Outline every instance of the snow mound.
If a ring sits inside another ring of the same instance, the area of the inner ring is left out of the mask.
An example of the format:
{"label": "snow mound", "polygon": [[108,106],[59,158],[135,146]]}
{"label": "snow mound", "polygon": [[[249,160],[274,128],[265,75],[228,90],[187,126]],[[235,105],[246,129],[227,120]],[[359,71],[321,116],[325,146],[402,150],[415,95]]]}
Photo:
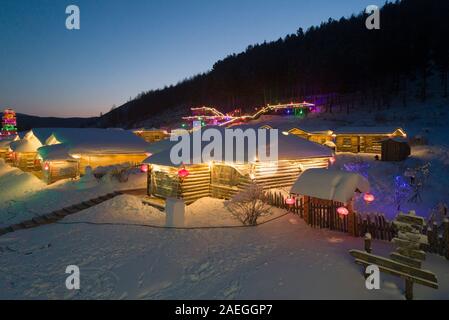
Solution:
{"label": "snow mound", "polygon": [[46,187],[46,184],[31,173],[24,172],[16,168],[14,168],[6,164],[3,159],[0,159],[0,203],[13,199],[19,198],[27,194],[35,192],[42,189]]}

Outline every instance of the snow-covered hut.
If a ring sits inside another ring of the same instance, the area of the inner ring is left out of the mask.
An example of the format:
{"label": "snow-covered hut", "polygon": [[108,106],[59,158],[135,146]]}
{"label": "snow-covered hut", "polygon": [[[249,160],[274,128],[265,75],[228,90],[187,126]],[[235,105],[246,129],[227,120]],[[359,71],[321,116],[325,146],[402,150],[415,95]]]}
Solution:
{"label": "snow-covered hut", "polygon": [[350,202],[356,192],[363,193],[370,191],[370,184],[364,177],[356,173],[336,170],[310,169],[300,175],[291,188],[291,193],[296,195],[307,196],[319,199],[333,201],[342,203],[346,203]]}
{"label": "snow-covered hut", "polygon": [[[247,142],[243,151],[242,159],[237,159],[236,155],[237,151],[235,144],[233,152],[234,157],[232,161],[227,157],[224,138],[221,158],[216,157],[212,162],[206,162],[201,159],[197,159],[191,154],[189,164],[173,163],[170,155],[172,147],[177,142],[172,142],[166,149],[147,158],[144,162],[149,165],[148,176],[148,196],[153,197],[165,198],[170,197],[179,197],[190,203],[202,197],[209,196],[220,198],[228,198],[240,190],[244,189],[251,181],[255,181],[267,189],[274,188],[290,187],[302,171],[311,168],[328,168],[329,160],[333,155],[332,151],[328,148],[293,135],[285,135],[278,131],[277,135],[278,141],[278,159],[274,161],[262,161],[254,157],[250,159]],[[209,142],[201,142],[201,152],[207,148]],[[267,149],[273,151],[274,147],[269,139],[267,143]],[[191,147],[193,151],[193,133],[189,134]],[[189,176],[183,177],[187,171]]]}
{"label": "snow-covered hut", "polygon": [[12,142],[20,140],[19,134],[13,137],[15,138],[8,138],[0,139],[0,159],[4,159],[6,161],[12,161],[11,155],[12,153],[10,146],[10,145]]}
{"label": "snow-covered hut", "polygon": [[344,231],[349,233],[354,236],[358,235],[356,214],[353,208],[353,200],[355,193],[365,193],[365,201],[371,201],[375,198],[369,193],[370,187],[369,182],[362,176],[356,173],[334,170],[310,169],[301,174],[293,185],[290,191],[292,194],[303,197],[303,216],[306,223],[311,225]]}
{"label": "snow-covered hut", "polygon": [[46,180],[50,183],[63,178],[74,177],[84,174],[86,166],[89,166],[94,169],[100,166],[108,166],[128,163],[132,165],[140,164],[148,155],[148,143],[135,135],[132,132],[119,129],[99,129],[95,128],[77,129],[68,128],[55,130],[46,141],[46,145],[38,149],[39,157],[42,162]]}
{"label": "snow-covered hut", "polygon": [[381,142],[389,138],[398,137],[406,138],[407,136],[404,130],[399,127],[343,127],[335,130],[334,134],[336,145],[336,150],[339,152],[369,153],[381,154]]}
{"label": "snow-covered hut", "polygon": [[22,139],[15,141],[10,144],[10,148],[12,152],[12,157],[13,165],[25,171],[32,171],[39,170],[40,166],[37,156],[38,152],[37,151],[45,142],[47,135],[46,130],[42,129],[34,129],[27,132]]}

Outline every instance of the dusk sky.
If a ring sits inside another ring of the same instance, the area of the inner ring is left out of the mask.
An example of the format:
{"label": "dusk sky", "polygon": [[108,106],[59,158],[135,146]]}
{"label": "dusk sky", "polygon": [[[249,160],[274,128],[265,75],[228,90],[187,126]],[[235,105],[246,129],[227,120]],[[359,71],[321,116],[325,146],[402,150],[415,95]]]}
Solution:
{"label": "dusk sky", "polygon": [[[295,31],[300,27],[306,29],[330,18],[338,18],[362,11],[369,4],[382,5],[384,1],[372,0],[198,0],[87,0],[80,1],[50,0],[0,0],[0,108],[13,107],[17,112],[45,116],[95,116],[110,110],[113,104],[119,106],[138,93],[176,83],[184,78],[209,70],[216,61],[232,53],[242,52],[248,45],[277,39]],[[65,27],[65,8],[72,3],[78,5],[81,12],[81,29],[68,31]]]}

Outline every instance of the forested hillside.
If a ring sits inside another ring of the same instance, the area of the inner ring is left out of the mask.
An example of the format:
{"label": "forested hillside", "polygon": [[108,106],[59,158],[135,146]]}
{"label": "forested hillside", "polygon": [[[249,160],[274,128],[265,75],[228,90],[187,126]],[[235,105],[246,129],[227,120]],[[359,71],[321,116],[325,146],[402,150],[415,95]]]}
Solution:
{"label": "forested hillside", "polygon": [[306,31],[300,30],[274,42],[250,45],[245,52],[232,55],[214,64],[210,72],[198,75],[172,86],[140,94],[133,100],[101,117],[98,126],[136,126],[143,120],[159,115],[163,111],[173,109],[180,110],[199,105],[213,105],[225,110],[236,108],[248,109],[269,103],[309,98],[313,96],[332,97],[323,102],[330,108],[346,97],[356,97],[363,99],[378,99],[378,103],[386,105],[392,96],[401,96],[406,106],[408,97],[417,97],[425,101],[428,97],[428,79],[435,71],[440,79],[441,95],[447,96],[449,57],[449,0],[405,0],[385,4],[381,11],[381,30],[369,30],[364,26],[367,15],[363,12],[356,16],[329,21]]}

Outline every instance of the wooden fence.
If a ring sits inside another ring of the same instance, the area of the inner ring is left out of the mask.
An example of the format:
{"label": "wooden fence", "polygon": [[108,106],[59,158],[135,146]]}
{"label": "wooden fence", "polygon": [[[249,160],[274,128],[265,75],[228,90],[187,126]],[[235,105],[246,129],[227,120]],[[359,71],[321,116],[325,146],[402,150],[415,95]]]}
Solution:
{"label": "wooden fence", "polygon": [[[271,192],[266,195],[266,202],[275,207],[288,210],[304,219],[310,226],[317,228],[324,228],[341,232],[348,233],[348,216],[341,217],[337,212],[337,209],[341,204],[329,201],[311,201],[305,206],[304,198],[300,197],[295,199],[295,203],[291,205],[286,204],[286,196],[279,192]],[[387,220],[383,214],[375,213],[369,214],[356,214],[356,235],[360,237],[364,237],[366,233],[370,233],[373,239],[390,241],[397,236],[397,232],[392,222]],[[449,221],[447,219],[440,225],[431,221],[424,229],[424,234],[428,236],[429,246],[422,249],[428,252],[438,254],[444,256],[449,260]]]}

